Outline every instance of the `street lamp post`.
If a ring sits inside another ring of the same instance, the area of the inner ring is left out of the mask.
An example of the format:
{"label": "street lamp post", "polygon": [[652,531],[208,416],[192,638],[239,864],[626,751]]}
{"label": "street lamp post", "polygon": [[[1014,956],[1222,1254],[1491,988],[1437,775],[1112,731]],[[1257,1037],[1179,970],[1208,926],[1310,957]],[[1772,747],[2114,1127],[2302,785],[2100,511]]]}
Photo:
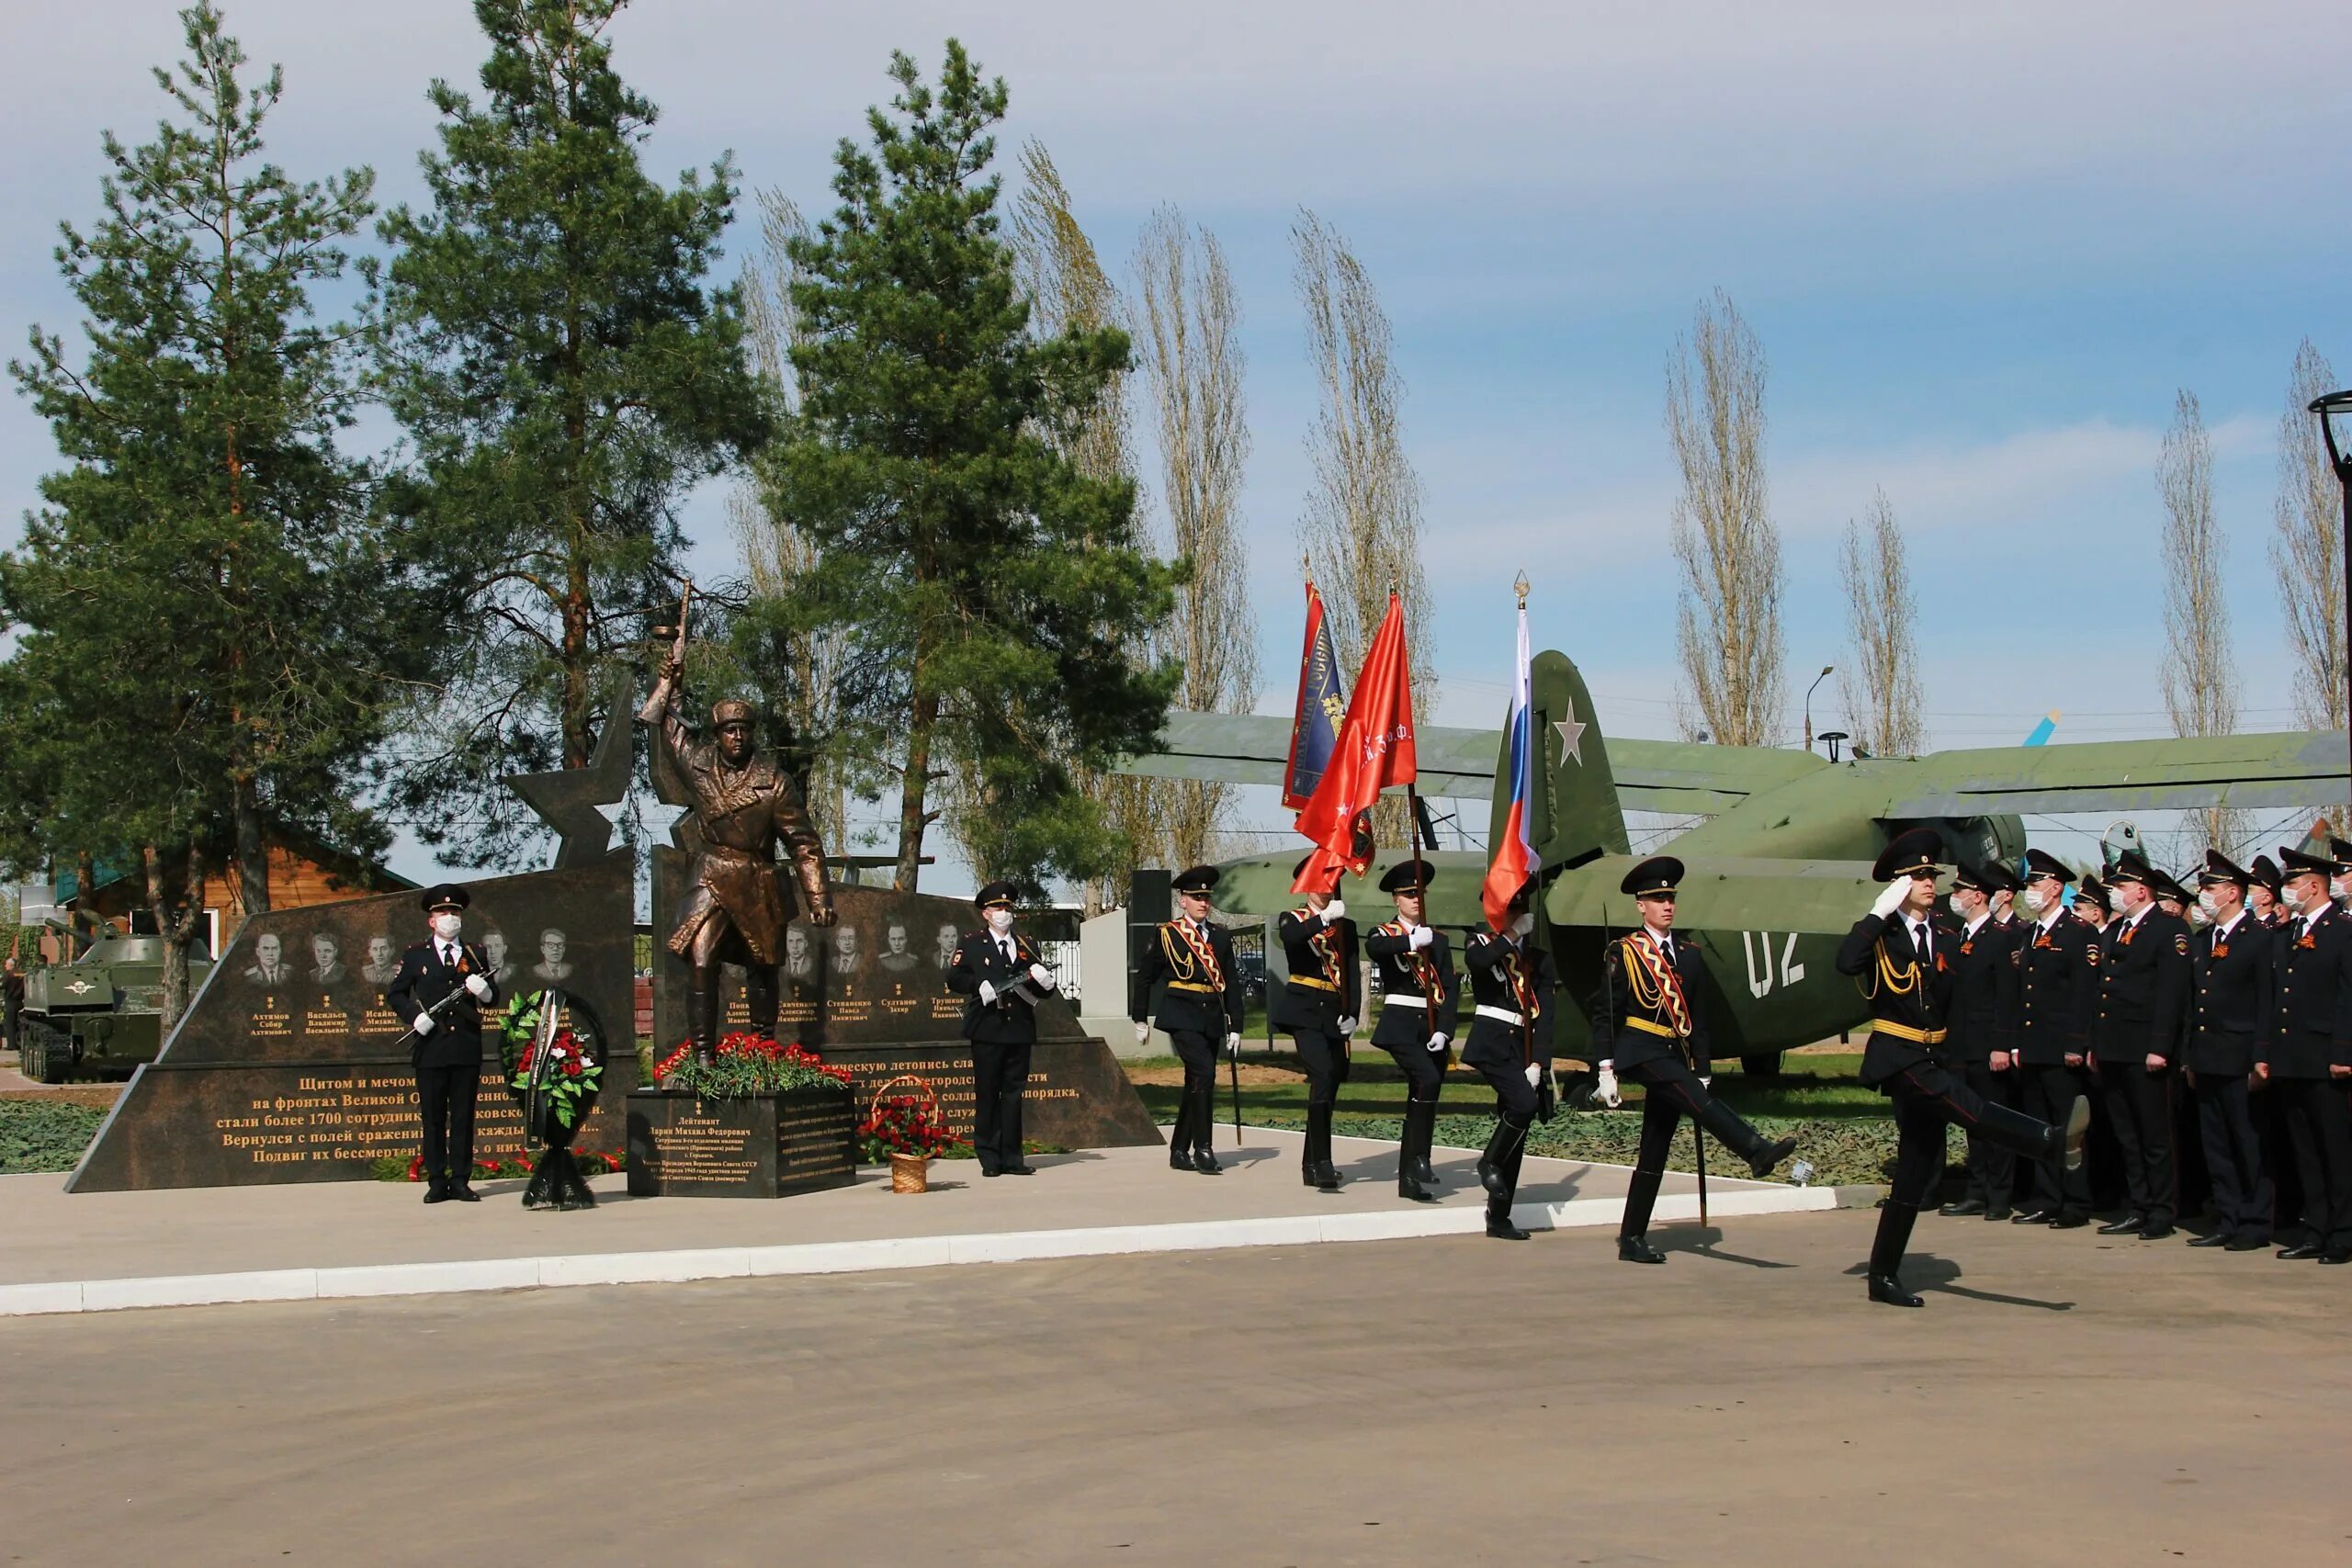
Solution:
{"label": "street lamp post", "polygon": [[[2343,498],[2344,568],[2346,619],[2352,619],[2352,389],[2324,394],[2310,404],[2307,411],[2318,416],[2333,471],[2338,479]],[[2347,654],[2352,654],[2352,628],[2347,628]],[[2352,670],[2339,671],[2339,680],[2352,679]]]}
{"label": "street lamp post", "polygon": [[[1804,721],[1805,748],[1810,751],[1815,739],[1810,718],[1810,700],[1821,682],[1833,672],[1834,666],[1824,666],[1808,688],[1804,699]],[[2343,473],[2343,468],[2339,468],[2339,474]]]}

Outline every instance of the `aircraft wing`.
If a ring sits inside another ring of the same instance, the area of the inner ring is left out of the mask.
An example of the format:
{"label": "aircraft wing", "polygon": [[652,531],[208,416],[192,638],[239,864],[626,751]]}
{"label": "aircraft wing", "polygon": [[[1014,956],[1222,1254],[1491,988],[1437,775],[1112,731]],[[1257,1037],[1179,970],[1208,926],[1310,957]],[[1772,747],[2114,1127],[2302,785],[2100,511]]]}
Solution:
{"label": "aircraft wing", "polygon": [[[1726,809],[1739,800],[1827,765],[1821,758],[1802,750],[1637,739],[1612,736],[1606,741],[1621,802],[1624,807],[1678,814],[1709,815]],[[1280,785],[1289,751],[1291,721],[1274,716],[1211,714],[1171,710],[1158,751],[1126,759],[1116,771],[1138,776],[1211,780]],[[1424,726],[1416,737],[1420,792],[1430,796],[1490,800],[1499,730]]]}
{"label": "aircraft wing", "polygon": [[2337,806],[2352,797],[2346,735],[2340,730],[2187,739],[2098,742],[1937,752],[1908,766],[1880,816],[1891,819],[2095,810],[2125,811],[2225,806],[2256,808]]}
{"label": "aircraft wing", "polygon": [[[1676,901],[1676,924],[1679,931],[1764,931],[1843,937],[1870,908],[1880,888],[1869,862],[1740,857],[1688,858]],[[1628,931],[1640,922],[1632,898],[1619,891],[1624,877],[1645,857],[1608,855],[1562,872],[1545,892],[1544,913],[1554,927]]]}

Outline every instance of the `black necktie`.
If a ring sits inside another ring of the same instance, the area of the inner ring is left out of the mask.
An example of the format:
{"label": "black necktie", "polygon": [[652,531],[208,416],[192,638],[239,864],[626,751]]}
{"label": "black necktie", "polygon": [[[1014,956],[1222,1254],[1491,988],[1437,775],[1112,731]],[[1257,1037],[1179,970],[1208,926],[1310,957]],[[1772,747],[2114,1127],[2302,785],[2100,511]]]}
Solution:
{"label": "black necktie", "polygon": [[1928,926],[1924,921],[1913,926],[1915,950],[1918,962],[1924,966],[1931,961]]}

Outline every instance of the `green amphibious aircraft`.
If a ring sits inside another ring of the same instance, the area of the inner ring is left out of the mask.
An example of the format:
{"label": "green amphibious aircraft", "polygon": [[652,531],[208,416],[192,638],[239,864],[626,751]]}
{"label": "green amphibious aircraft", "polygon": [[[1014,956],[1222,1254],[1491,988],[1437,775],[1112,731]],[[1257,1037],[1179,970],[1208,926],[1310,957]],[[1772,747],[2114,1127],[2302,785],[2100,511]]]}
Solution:
{"label": "green amphibious aircraft", "polygon": [[[1716,990],[1709,1014],[1718,1057],[1740,1056],[1750,1070],[1770,1070],[1785,1050],[1822,1040],[1868,1017],[1853,982],[1834,971],[1835,946],[1875,897],[1870,866],[1893,836],[1916,826],[1934,827],[1958,859],[2017,863],[2027,845],[2020,813],[2199,807],[2216,804],[2259,808],[2340,806],[2347,797],[2347,736],[2338,731],[1954,750],[1912,759],[1860,758],[1833,764],[1809,751],[1603,738],[1585,681],[1565,655],[1544,652],[1532,664],[1536,775],[1532,792],[1534,844],[1543,860],[1544,925],[1569,997],[1559,1049],[1578,1056],[1589,1036],[1581,1009],[1599,983],[1602,948],[1636,918],[1619,885],[1634,863],[1623,816],[1625,807],[1706,817],[1668,846],[1686,864],[1676,929],[1697,938]],[[1129,760],[1123,771],[1148,776],[1280,784],[1288,750],[1290,722],[1275,716],[1171,714],[1161,751]],[[1420,790],[1426,795],[1497,799],[1501,736],[1497,730],[1424,728],[1416,736]],[[1216,906],[1230,913],[1269,915],[1297,902],[1288,886],[1296,850],[1223,864]],[[1428,919],[1441,927],[1481,925],[1478,893],[1487,858],[1482,852],[1435,852]],[[1347,897],[1385,908],[1376,878],[1407,852],[1397,845]]]}

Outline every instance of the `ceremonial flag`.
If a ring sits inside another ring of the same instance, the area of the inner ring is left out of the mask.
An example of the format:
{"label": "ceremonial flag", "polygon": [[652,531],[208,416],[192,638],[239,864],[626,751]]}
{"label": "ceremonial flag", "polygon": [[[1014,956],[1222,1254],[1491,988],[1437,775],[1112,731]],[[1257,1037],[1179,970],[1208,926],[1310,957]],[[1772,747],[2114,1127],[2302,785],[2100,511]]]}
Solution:
{"label": "ceremonial flag", "polygon": [[1371,810],[1384,788],[1412,783],[1417,777],[1408,653],[1400,599],[1392,591],[1385,617],[1371,644],[1338,737],[1329,768],[1297,820],[1298,829],[1319,848],[1293,887],[1302,892],[1329,886],[1333,871],[1341,865],[1360,877],[1368,868],[1376,849],[1371,824]]}
{"label": "ceremonial flag", "polygon": [[1531,792],[1532,776],[1532,661],[1527,621],[1523,599],[1518,615],[1515,681],[1504,733],[1510,758],[1509,806],[1505,821],[1493,847],[1493,857],[1482,888],[1482,907],[1491,928],[1499,932],[1505,928],[1507,907],[1542,863],[1532,846]]}
{"label": "ceremonial flag", "polygon": [[1347,697],[1340,683],[1336,657],[1326,618],[1324,603],[1311,579],[1306,582],[1307,614],[1290,750],[1283,777],[1283,807],[1296,812],[1308,806],[1328,768],[1347,708]]}

